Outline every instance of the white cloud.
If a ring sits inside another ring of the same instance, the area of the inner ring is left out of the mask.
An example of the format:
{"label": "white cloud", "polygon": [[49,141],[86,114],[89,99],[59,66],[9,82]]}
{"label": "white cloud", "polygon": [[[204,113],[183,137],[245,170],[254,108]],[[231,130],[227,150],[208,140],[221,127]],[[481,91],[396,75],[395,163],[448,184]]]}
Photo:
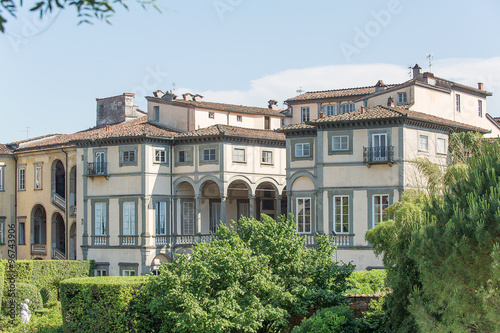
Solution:
{"label": "white cloud", "polygon": [[[181,94],[187,91],[204,95],[204,100],[218,102],[265,107],[269,99],[276,99],[281,103],[285,100],[296,95],[296,91],[300,88],[305,91],[314,91],[374,85],[380,79],[387,83],[400,83],[409,79],[410,68],[397,65],[378,63],[357,65],[353,64],[324,66],[299,69],[289,69],[250,81],[250,90],[209,90],[201,92],[192,91],[187,88],[179,88],[176,93]],[[485,59],[458,58],[437,60],[433,62],[432,70],[436,76],[472,86],[477,88],[477,82],[483,82],[486,90],[500,93],[500,57]],[[500,114],[500,100],[496,95],[488,98],[488,112],[495,116]],[[427,64],[420,64],[424,71],[427,71]]]}

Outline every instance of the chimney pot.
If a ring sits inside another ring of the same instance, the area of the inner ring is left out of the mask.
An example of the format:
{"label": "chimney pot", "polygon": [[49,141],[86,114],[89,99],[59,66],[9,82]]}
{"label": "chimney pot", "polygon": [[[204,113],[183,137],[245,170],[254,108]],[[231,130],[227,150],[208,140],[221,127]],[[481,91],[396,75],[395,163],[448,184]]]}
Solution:
{"label": "chimney pot", "polygon": [[416,76],[420,75],[421,71],[422,68],[417,64],[412,68],[413,74],[413,78],[418,77]]}
{"label": "chimney pot", "polygon": [[483,90],[483,83],[482,82],[478,82],[478,88],[479,90]]}
{"label": "chimney pot", "polygon": [[319,116],[320,114],[320,118],[324,118],[325,117],[325,113],[321,112],[320,112]]}
{"label": "chimney pot", "polygon": [[363,114],[365,113],[365,110],[364,106],[361,106],[360,113]]}
{"label": "chimney pot", "polygon": [[110,125],[106,125],[106,131],[108,131],[109,133],[110,129]]}
{"label": "chimney pot", "polygon": [[391,96],[390,95],[387,102],[387,106],[392,107],[396,106],[395,105],[394,102],[394,98]]}

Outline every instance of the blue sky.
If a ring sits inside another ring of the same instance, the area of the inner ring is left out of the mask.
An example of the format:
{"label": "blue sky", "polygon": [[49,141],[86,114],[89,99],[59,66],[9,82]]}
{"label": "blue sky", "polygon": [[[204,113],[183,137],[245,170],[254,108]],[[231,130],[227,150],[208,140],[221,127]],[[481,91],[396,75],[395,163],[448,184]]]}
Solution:
{"label": "blue sky", "polygon": [[[500,30],[500,3],[496,1],[418,1],[414,0],[366,1],[332,1],[190,0],[158,0],[162,14],[151,8],[144,10],[135,3],[130,3],[130,11],[120,9],[110,25],[100,22],[79,25],[73,8],[54,13],[41,21],[26,10],[19,12],[17,20],[8,17],[7,33],[0,36],[0,114],[0,142],[6,143],[26,138],[26,126],[31,137],[52,133],[69,133],[95,126],[95,99],[130,92],[136,92],[136,104],[145,109],[145,96],[157,89],[168,90],[175,87],[178,94],[188,91],[205,95],[205,100],[266,107],[268,99],[284,100],[295,95],[300,86],[306,91],[370,85],[381,79],[388,83],[398,83],[408,79],[408,67],[418,63],[424,70],[428,70],[426,54],[433,53],[432,71],[438,76],[474,86],[480,81],[495,95],[488,99],[488,113],[500,117],[500,46],[498,37]],[[31,1],[25,0],[25,7],[31,6]]]}

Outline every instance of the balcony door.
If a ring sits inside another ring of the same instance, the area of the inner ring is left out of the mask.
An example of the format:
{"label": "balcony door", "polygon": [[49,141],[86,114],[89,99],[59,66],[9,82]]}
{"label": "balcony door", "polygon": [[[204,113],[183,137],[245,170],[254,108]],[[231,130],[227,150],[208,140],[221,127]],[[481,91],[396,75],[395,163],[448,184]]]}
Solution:
{"label": "balcony door", "polygon": [[98,174],[104,174],[105,170],[104,165],[105,160],[104,159],[105,157],[104,152],[96,152],[94,161],[95,163],[95,173]]}
{"label": "balcony door", "polygon": [[218,227],[221,222],[221,202],[219,201],[210,201],[210,230],[212,233],[216,233]]}
{"label": "balcony door", "polygon": [[372,155],[373,161],[386,161],[387,159],[387,134],[383,133],[385,134],[373,134],[372,139]]}

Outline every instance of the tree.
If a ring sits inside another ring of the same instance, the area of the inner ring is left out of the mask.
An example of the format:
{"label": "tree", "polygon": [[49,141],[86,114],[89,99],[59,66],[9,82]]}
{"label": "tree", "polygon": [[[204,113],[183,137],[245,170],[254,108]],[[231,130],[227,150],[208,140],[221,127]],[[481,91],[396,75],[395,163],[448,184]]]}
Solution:
{"label": "tree", "polygon": [[421,330],[431,332],[500,332],[500,283],[499,266],[500,212],[500,146],[498,142],[488,144],[483,142],[480,149],[471,152],[467,157],[469,161],[466,168],[460,169],[461,175],[449,178],[453,180],[445,183],[443,196],[434,198],[426,209],[427,215],[424,225],[414,236],[409,249],[410,258],[416,262],[422,286],[415,288],[411,300],[410,311],[415,317]]}
{"label": "tree", "polygon": [[161,266],[159,276],[151,280],[148,291],[154,296],[150,306],[151,313],[161,324],[161,332],[277,332],[287,328],[290,316],[298,313],[303,315],[319,307],[343,304],[347,300],[341,296],[347,286],[346,279],[354,268],[350,265],[340,266],[330,260],[335,248],[323,237],[317,249],[307,249],[301,236],[297,235],[295,222],[288,220],[275,221],[263,214],[263,222],[252,219],[241,219],[238,224],[238,232],[223,225],[219,227],[216,237],[211,243],[203,243],[195,245],[191,255],[180,255],[171,263]]}
{"label": "tree", "polygon": [[[115,10],[118,5],[128,9],[128,0],[39,0],[31,6],[30,11],[38,12],[41,18],[46,14],[50,13],[57,8],[62,9],[71,7],[75,9],[80,23],[91,23],[92,18],[110,23],[109,18],[115,14]],[[2,8],[15,19],[18,8],[24,5],[22,0],[17,1],[15,0],[0,0],[0,8]],[[145,7],[151,5],[158,10],[160,10],[156,3],[156,0],[136,0],[141,6]],[[0,9],[0,31],[5,33],[5,24],[7,20]]]}

